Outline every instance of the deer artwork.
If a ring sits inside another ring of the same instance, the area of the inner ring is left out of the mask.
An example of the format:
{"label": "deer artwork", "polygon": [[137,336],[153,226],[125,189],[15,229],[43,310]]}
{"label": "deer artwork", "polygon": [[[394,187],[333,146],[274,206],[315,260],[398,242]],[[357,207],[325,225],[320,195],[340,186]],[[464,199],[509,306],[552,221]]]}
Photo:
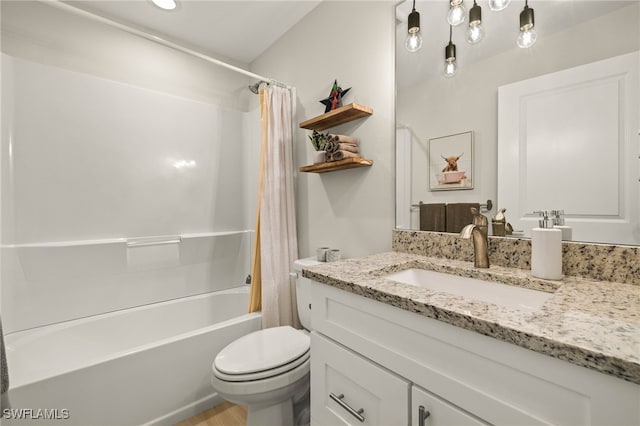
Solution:
{"label": "deer artwork", "polygon": [[458,166],[457,161],[461,158],[464,153],[462,153],[458,156],[443,157],[445,156],[441,155],[441,157],[447,162],[447,166],[443,168],[442,172],[449,172],[458,171]]}

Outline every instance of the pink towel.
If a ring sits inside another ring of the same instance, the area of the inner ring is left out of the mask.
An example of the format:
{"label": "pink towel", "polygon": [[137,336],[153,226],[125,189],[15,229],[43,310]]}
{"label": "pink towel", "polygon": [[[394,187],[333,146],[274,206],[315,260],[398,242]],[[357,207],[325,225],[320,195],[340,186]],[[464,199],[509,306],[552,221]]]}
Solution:
{"label": "pink towel", "polygon": [[339,143],[338,146],[338,150],[349,151],[349,152],[358,153],[359,151],[358,145],[354,144],[344,143]]}
{"label": "pink towel", "polygon": [[327,141],[325,144],[324,150],[328,153],[332,153],[333,152],[338,151],[339,147],[339,143],[335,141],[331,140],[327,140]]}
{"label": "pink towel", "polygon": [[337,151],[330,154],[330,159],[327,161],[337,161],[342,160],[346,158],[357,158],[360,156],[356,153],[342,150]]}
{"label": "pink towel", "polygon": [[328,140],[333,141],[335,141],[339,143],[347,143],[357,145],[359,144],[359,140],[353,137],[343,135],[335,134],[329,134],[328,136]]}

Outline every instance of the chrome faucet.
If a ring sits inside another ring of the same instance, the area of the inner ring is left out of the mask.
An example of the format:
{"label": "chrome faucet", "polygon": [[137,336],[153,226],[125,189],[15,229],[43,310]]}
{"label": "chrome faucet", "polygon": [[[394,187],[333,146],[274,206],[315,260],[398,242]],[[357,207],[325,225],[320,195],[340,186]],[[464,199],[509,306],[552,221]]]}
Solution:
{"label": "chrome faucet", "polygon": [[466,226],[460,231],[460,237],[466,239],[472,238],[474,249],[474,266],[477,268],[489,268],[488,242],[488,238],[487,234],[488,230],[488,219],[475,208],[470,208],[473,215],[473,223]]}

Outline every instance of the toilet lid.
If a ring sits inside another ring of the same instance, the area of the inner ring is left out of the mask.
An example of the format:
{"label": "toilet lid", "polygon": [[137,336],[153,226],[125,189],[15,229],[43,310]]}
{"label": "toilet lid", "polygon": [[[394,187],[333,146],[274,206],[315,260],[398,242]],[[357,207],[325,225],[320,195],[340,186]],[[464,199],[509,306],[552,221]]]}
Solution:
{"label": "toilet lid", "polygon": [[310,349],[310,340],[308,335],[289,326],[281,326],[257,331],[246,335],[233,342],[219,352],[214,361],[215,368],[222,373],[236,375],[244,375],[273,369],[282,366],[302,357]]}

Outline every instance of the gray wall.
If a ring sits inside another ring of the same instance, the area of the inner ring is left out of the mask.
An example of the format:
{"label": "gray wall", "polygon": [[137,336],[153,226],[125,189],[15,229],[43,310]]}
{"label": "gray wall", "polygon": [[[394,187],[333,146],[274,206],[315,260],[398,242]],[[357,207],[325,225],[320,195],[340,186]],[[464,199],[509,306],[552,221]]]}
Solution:
{"label": "gray wall", "polygon": [[315,254],[315,247],[326,246],[341,248],[344,258],[391,250],[391,231],[394,226],[394,131],[394,87],[395,75],[394,56],[395,22],[394,2],[385,1],[324,1],[288,32],[251,65],[252,71],[278,79],[296,87],[297,93],[294,140],[296,168],[310,163],[312,148],[307,137],[310,131],[297,128],[297,123],[323,113],[325,108],[318,100],[327,97],[334,79],[344,88],[353,87],[345,99],[345,103],[356,102],[373,108],[374,112],[371,117],[330,129],[333,132],[353,135],[360,139],[362,156],[374,161],[373,167],[347,170],[322,174],[298,173],[296,179],[296,204],[300,256],[306,257]]}

